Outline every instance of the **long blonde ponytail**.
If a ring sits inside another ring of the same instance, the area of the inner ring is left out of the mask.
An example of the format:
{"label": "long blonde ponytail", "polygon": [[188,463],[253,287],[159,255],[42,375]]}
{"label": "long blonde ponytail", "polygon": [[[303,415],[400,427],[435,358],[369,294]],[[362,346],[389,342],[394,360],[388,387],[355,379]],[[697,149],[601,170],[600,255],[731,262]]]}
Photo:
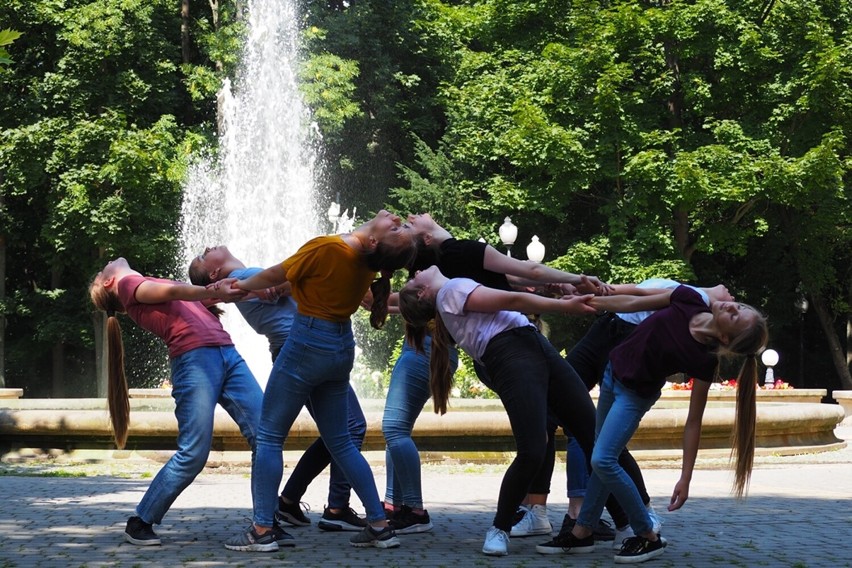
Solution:
{"label": "long blonde ponytail", "polygon": [[116,316],[116,312],[124,312],[124,308],[116,296],[108,291],[96,277],[90,286],[90,296],[94,306],[99,310],[107,313],[107,353],[108,391],[107,395],[110,418],[116,444],[119,449],[124,448],[128,435],[130,408],[128,386],[125,373],[123,340],[120,322]]}

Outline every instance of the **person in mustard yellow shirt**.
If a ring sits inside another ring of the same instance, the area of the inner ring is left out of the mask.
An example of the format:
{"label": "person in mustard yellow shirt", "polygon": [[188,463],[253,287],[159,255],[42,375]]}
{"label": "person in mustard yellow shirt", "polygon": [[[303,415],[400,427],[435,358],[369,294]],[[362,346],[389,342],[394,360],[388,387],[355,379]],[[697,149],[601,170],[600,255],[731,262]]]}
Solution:
{"label": "person in mustard yellow shirt", "polygon": [[248,291],[277,286],[288,280],[298,309],[288,337],[273,366],[264,395],[257,441],[257,456],[252,472],[253,522],[249,529],[226,542],[225,548],[242,551],[274,551],[278,549],[272,530],[278,499],[278,487],[283,473],[282,446],[291,427],[305,403],[310,399],[321,438],[364,505],[368,525],[349,540],[353,546],[387,548],[399,546],[399,540],[388,524],[369,465],[352,442],[347,425],[349,377],[354,361],[354,342],[350,317],[359,307],[369,288],[373,297],[370,320],[373,327],[381,328],[387,316],[387,299],[390,293],[390,277],[394,271],[407,266],[415,255],[415,244],[409,227],[396,215],[382,209],[374,218],[346,234],[320,237],[311,240],[285,261],[242,280],[223,279],[210,286],[230,286]]}

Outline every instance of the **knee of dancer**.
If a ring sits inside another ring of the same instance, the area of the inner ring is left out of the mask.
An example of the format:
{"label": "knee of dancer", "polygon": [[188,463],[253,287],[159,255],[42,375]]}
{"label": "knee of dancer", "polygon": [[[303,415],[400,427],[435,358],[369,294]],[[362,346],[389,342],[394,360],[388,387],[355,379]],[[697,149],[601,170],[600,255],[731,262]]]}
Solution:
{"label": "knee of dancer", "polygon": [[619,467],[617,457],[617,455],[612,455],[606,452],[599,452],[596,447],[591,456],[591,466],[593,471],[600,476],[617,471]]}

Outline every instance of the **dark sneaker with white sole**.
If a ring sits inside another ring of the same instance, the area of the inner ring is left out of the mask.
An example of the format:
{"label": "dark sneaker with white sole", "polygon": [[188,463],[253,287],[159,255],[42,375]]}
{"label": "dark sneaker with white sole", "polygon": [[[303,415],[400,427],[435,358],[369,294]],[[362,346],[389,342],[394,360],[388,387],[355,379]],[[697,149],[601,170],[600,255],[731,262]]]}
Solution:
{"label": "dark sneaker with white sole", "polygon": [[536,552],[543,554],[581,554],[594,552],[595,548],[594,536],[592,535],[581,539],[576,537],[569,531],[562,533],[562,532],[550,541],[536,546]]}
{"label": "dark sneaker with white sole", "polygon": [[278,502],[278,507],[275,515],[277,521],[296,526],[307,526],[311,524],[311,520],[304,514],[310,510],[310,506],[305,503],[286,503],[279,495]]}
{"label": "dark sneaker with white sole", "polygon": [[318,528],[327,531],[360,531],[368,525],[367,521],[356,514],[354,510],[349,507],[344,508],[337,512],[332,512],[327,506],[324,510],[322,517],[318,524]]}
{"label": "dark sneaker with white sole", "polygon": [[351,537],[350,544],[355,547],[395,548],[401,545],[393,529],[389,526],[379,529],[375,529],[368,524],[363,530]]}
{"label": "dark sneaker with white sole", "polygon": [[641,563],[662,555],[667,543],[661,536],[656,541],[652,541],[640,536],[635,536],[625,540],[620,550],[614,557],[615,563]]}
{"label": "dark sneaker with white sole", "polygon": [[393,518],[389,520],[389,524],[394,530],[399,535],[420,533],[432,530],[433,526],[429,516],[428,511],[424,510],[423,514],[418,514],[414,513],[411,507],[405,505],[398,511],[397,511]]}
{"label": "dark sneaker with white sole", "polygon": [[152,528],[152,524],[144,522],[139,516],[133,516],[128,519],[124,533],[126,541],[132,544],[140,546],[156,546],[161,545],[161,540]]}

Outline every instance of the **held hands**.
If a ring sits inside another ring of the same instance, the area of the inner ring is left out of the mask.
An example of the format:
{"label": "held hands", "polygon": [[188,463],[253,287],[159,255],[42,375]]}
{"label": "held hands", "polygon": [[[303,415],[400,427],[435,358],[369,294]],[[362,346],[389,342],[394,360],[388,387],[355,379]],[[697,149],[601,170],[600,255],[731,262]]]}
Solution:
{"label": "held hands", "polygon": [[207,289],[213,291],[216,298],[225,302],[233,302],[242,299],[246,296],[247,292],[235,286],[237,279],[235,278],[226,278],[207,285]]}
{"label": "held hands", "polygon": [[689,481],[679,480],[673,491],[668,509],[670,511],[674,511],[681,508],[687,500],[689,495]]}
{"label": "held hands", "polygon": [[576,286],[577,292],[584,294],[592,294],[600,296],[608,296],[615,290],[609,285],[599,280],[596,276],[580,275],[580,282]]}
{"label": "held hands", "polygon": [[596,309],[592,306],[588,304],[594,296],[593,294],[586,294],[584,295],[567,295],[562,297],[560,301],[568,303],[561,311],[565,313],[577,315],[594,314],[596,313]]}

